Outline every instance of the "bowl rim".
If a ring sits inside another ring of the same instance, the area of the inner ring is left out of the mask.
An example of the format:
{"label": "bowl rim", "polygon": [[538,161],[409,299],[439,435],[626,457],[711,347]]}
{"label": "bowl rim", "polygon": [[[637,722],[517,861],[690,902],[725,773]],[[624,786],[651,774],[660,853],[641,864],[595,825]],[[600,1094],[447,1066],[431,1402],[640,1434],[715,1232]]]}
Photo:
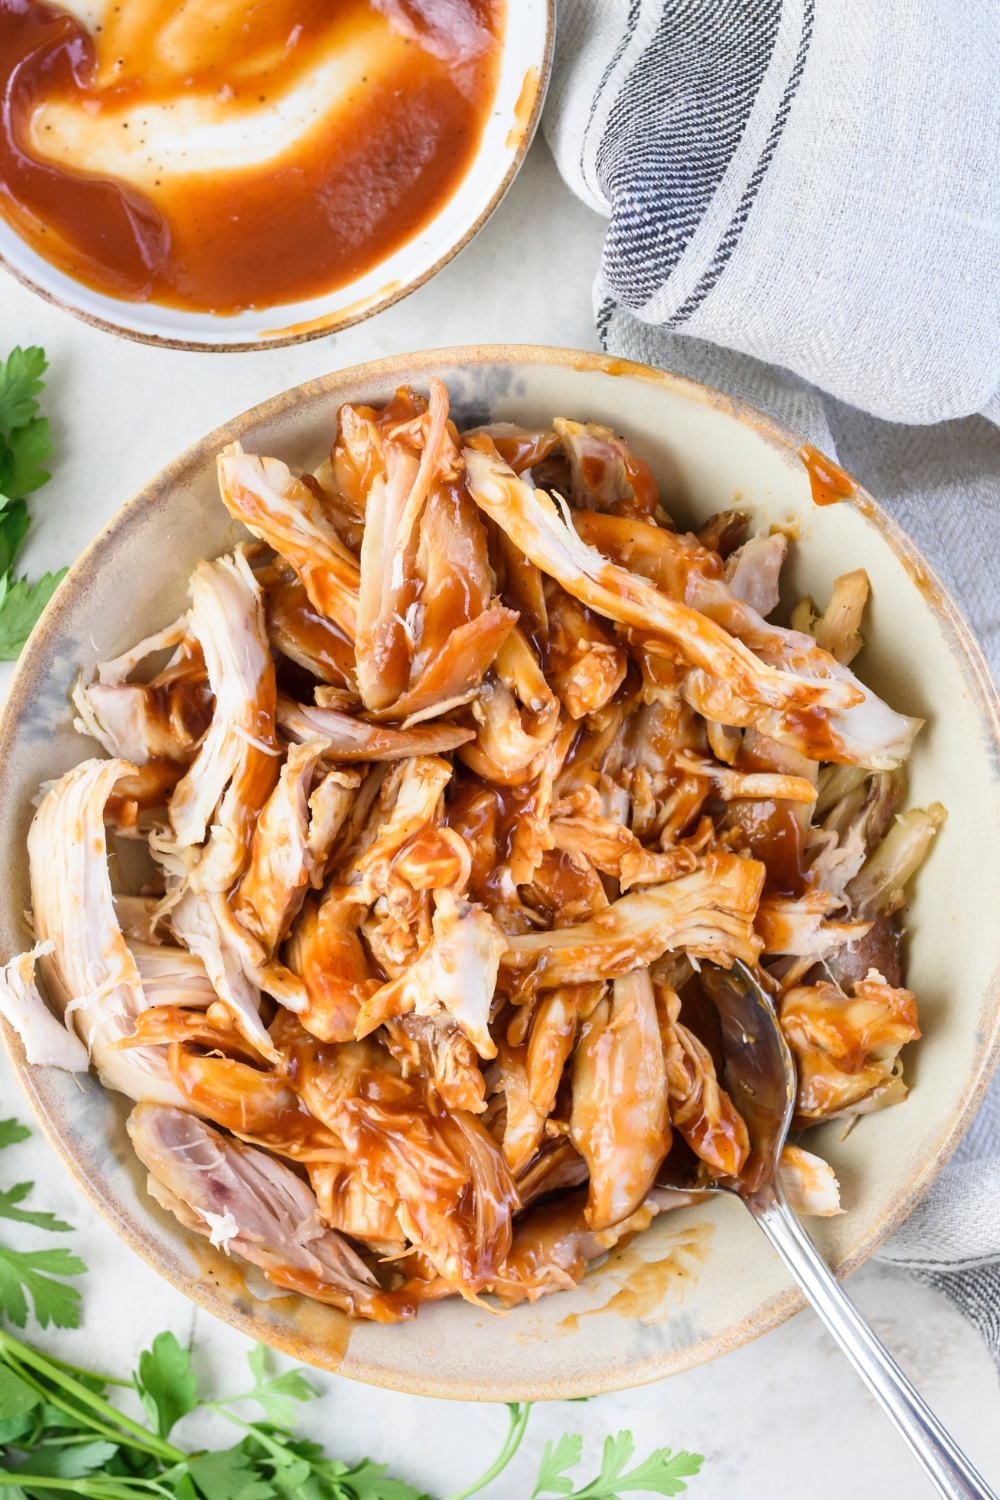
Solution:
{"label": "bowl rim", "polygon": [[[17,734],[17,706],[30,692],[38,661],[59,628],[62,612],[72,593],[99,565],[101,552],[138,511],[164,497],[187,469],[212,460],[221,447],[306,399],[365,383],[435,373],[444,365],[548,366],[643,381],[732,417],[796,463],[803,438],[770,417],[736,398],[681,375],[608,355],[549,346],[512,344],[455,346],[391,356],[334,371],[272,396],[209,433],[165,466],[122,505],[74,563],[45,608],[17,664],[0,719],[0,769],[6,763],[8,746]],[[631,1388],[703,1364],[773,1329],[807,1305],[803,1293],[793,1286],[770,1298],[736,1328],[709,1335],[678,1350],[665,1351],[640,1366],[628,1380],[589,1373],[496,1390],[474,1380],[402,1377],[351,1352],[351,1370],[339,1369],[343,1351],[331,1348],[329,1362],[318,1363],[316,1345],[297,1334],[291,1323],[261,1327],[260,1309],[287,1299],[272,1298],[268,1304],[232,1298],[203,1272],[186,1272],[165,1257],[156,1239],[107,1203],[66,1141],[35,1086],[36,1070],[27,1064],[19,1037],[1,1016],[0,1029],[15,1076],[43,1135],[83,1195],[122,1240],[167,1281],[214,1316],[287,1355],[374,1386],[444,1399],[498,1401],[561,1399]],[[942,580],[891,515],[861,485],[851,501],[874,525],[913,583],[931,606],[969,670],[968,686],[1000,758],[1000,695],[977,639]],[[862,1241],[830,1268],[840,1280],[859,1267],[904,1221],[932,1186],[967,1131],[1000,1059],[1000,989],[991,989],[977,1035],[976,1062],[965,1083],[961,1105],[935,1154],[890,1204]]]}
{"label": "bowl rim", "polygon": [[[430,266],[404,284],[393,283],[348,305],[339,313],[318,317],[298,326],[300,331],[278,336],[223,343],[162,335],[135,329],[83,309],[74,302],[41,285],[0,250],[0,266],[20,284],[46,302],[91,327],[144,345],[190,352],[232,354],[286,348],[342,332],[395,305],[431,280],[475,238],[502,201],[520,170],[536,134],[551,77],[556,35],[556,0],[545,0],[545,36],[541,57],[537,65],[538,76],[532,108],[507,171],[473,224]],[[510,0],[505,0],[505,28],[510,22]],[[281,317],[281,304],[272,309],[277,317]]]}

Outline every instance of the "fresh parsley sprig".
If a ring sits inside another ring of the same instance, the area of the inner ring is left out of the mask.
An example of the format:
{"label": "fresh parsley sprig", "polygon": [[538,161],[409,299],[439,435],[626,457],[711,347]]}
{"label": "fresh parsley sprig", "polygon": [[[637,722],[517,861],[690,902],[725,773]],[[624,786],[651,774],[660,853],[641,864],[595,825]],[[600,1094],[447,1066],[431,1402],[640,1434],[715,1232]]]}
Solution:
{"label": "fresh parsley sprig", "polygon": [[[260,1500],[431,1500],[366,1457],[354,1466],[326,1457],[320,1445],[294,1436],[295,1406],[320,1394],[303,1368],[271,1375],[266,1348],[259,1343],[247,1354],[253,1386],[232,1396],[210,1399],[200,1396],[188,1353],[170,1331],[158,1334],[130,1380],[106,1376],[57,1360],[0,1328],[0,1500]],[[635,1448],[630,1432],[605,1442],[600,1475],[577,1490],[567,1472],[581,1461],[582,1437],[570,1434],[546,1445],[531,1500],[554,1496],[570,1500],[617,1500],[636,1493],[672,1496],[682,1493],[703,1462],[699,1455],[659,1448],[635,1468],[627,1469]],[[0,1308],[21,1328],[27,1319],[27,1290],[39,1321],[77,1327],[79,1293],[51,1276],[76,1274],[86,1267],[67,1251],[14,1252],[0,1245]],[[241,1441],[229,1448],[190,1453],[170,1440],[177,1423],[196,1410],[211,1410],[242,1430]],[[446,1499],[467,1500],[490,1484],[516,1456],[527,1427],[532,1403],[509,1403],[510,1424],[499,1454],[477,1480]],[[0,1215],[53,1233],[72,1228],[51,1214],[19,1207],[34,1185],[25,1181],[0,1194]],[[136,1421],[108,1398],[113,1386],[134,1390],[147,1423]],[[0,1150],[27,1138],[30,1132],[13,1120],[0,1121]],[[249,1402],[260,1408],[264,1420],[250,1421],[231,1409]]]}
{"label": "fresh parsley sprig", "polygon": [[[625,1494],[638,1492],[674,1497],[688,1489],[685,1480],[699,1474],[704,1456],[684,1451],[675,1454],[668,1448],[655,1450],[641,1465],[626,1473],[626,1467],[635,1450],[631,1432],[625,1431],[605,1441],[600,1475],[578,1491],[565,1471],[577,1465],[581,1459],[583,1440],[579,1434],[564,1434],[555,1444],[547,1442],[530,1500],[539,1500],[545,1496],[561,1496],[568,1500],[620,1500]],[[532,1403],[509,1403],[511,1416],[509,1429],[500,1454],[488,1470],[469,1487],[448,1496],[445,1500],[466,1500],[484,1488],[508,1465],[519,1447],[525,1433]]]}
{"label": "fresh parsley sprig", "polygon": [[618,1500],[622,1494],[638,1492],[674,1497],[688,1488],[684,1480],[697,1474],[703,1462],[702,1456],[685,1451],[673,1454],[669,1448],[657,1449],[641,1464],[626,1473],[626,1467],[634,1452],[634,1442],[630,1432],[624,1431],[605,1440],[600,1475],[578,1491],[565,1471],[579,1463],[583,1439],[577,1435],[564,1435],[554,1447],[547,1442],[540,1467],[539,1478],[530,1500],[549,1495],[563,1496],[570,1500]]}
{"label": "fresh parsley sprig", "polygon": [[[29,1296],[32,1303],[36,1320],[45,1328],[51,1322],[57,1327],[78,1327],[80,1294],[76,1288],[53,1278],[74,1276],[88,1269],[78,1257],[65,1248],[19,1251],[0,1245],[0,1308],[17,1327],[23,1328],[27,1322]],[[33,1189],[33,1182],[21,1182],[4,1192],[0,1189],[0,1218],[26,1223],[49,1232],[63,1233],[72,1231],[72,1227],[49,1213],[28,1210],[18,1207]],[[0,1150],[27,1139],[31,1132],[12,1119],[0,1122]],[[3,621],[3,612],[0,608],[0,629]]]}
{"label": "fresh parsley sprig", "polygon": [[0,660],[15,660],[66,569],[56,574],[47,573],[30,588],[25,578],[14,579],[14,563],[31,525],[25,496],[44,485],[52,476],[43,466],[52,452],[48,419],[38,415],[39,404],[36,398],[44,387],[43,375],[49,366],[42,348],[13,349],[5,363],[0,360]]}

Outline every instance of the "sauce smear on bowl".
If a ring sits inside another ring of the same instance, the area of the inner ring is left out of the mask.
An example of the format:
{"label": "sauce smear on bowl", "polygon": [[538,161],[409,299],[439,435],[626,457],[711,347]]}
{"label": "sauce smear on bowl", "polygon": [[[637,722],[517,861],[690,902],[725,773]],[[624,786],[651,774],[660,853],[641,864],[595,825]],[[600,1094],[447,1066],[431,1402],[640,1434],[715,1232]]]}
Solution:
{"label": "sauce smear on bowl", "polygon": [[304,300],[349,284],[414,237],[452,197],[475,155],[495,89],[503,27],[503,0],[117,0],[69,0],[59,8],[33,0],[0,0],[0,81],[5,105],[0,126],[0,213],[43,257],[76,279],[112,297],[222,314]]}

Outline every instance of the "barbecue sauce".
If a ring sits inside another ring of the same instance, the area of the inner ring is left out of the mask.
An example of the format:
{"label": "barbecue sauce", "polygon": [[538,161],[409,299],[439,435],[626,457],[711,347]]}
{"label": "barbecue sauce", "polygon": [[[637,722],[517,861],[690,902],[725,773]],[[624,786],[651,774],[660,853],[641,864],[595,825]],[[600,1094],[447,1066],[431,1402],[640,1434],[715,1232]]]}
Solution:
{"label": "barbecue sauce", "polygon": [[857,494],[859,487],[856,481],[839,466],[812,445],[806,444],[799,449],[799,455],[809,475],[813,501],[817,506],[825,506],[854,498]]}
{"label": "barbecue sauce", "polygon": [[502,0],[458,0],[456,17],[431,28],[399,0],[269,0],[251,7],[240,1],[109,0],[90,6],[90,29],[67,10],[33,0],[0,0],[0,83],[6,103],[0,127],[0,213],[48,262],[97,291],[126,300],[225,314],[312,298],[343,286],[381,262],[423,229],[454,193],[475,155],[494,92],[502,31]]}

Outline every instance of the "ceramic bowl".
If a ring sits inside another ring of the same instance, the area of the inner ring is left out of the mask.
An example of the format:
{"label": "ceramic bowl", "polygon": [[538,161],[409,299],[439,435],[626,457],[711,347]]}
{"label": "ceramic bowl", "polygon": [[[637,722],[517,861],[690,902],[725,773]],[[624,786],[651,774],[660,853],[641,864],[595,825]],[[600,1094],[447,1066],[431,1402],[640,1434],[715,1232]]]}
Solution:
{"label": "ceramic bowl", "polygon": [[[329,450],[337,408],[345,400],[383,403],[401,381],[425,389],[432,372],[446,381],[459,426],[496,418],[534,424],[560,414],[611,424],[650,463],[679,526],[695,525],[734,502],[752,511],[757,526],[796,520],[802,534],[787,563],[785,608],[804,592],[825,600],[835,576],[863,564],[873,585],[856,671],[897,709],[926,719],[907,769],[909,805],[943,801],[949,816],[915,885],[906,917],[909,983],[918,996],[923,1039],[905,1054],[911,1093],[905,1104],[862,1118],[845,1141],[838,1121],[811,1132],[809,1143],[836,1167],[846,1214],[808,1224],[819,1246],[841,1275],[860,1265],[913,1208],[944,1165],[973,1115],[1000,1047],[1000,841],[985,832],[1000,827],[999,704],[980,651],[956,608],[912,544],[870,495],[818,509],[793,435],[746,406],[680,377],[600,356],[530,347],[483,347],[427,352],[338,372],[274,398],[217,431],[175,461],[124,507],[61,584],[22,656],[0,728],[0,952],[7,956],[25,946],[21,918],[30,901],[25,840],[36,788],[96,751],[73,731],[66,693],[72,678],[178,616],[196,560],[229,549],[240,534],[217,498],[214,456],[228,441],[312,469]],[[291,1356],[359,1380],[426,1395],[499,1401],[586,1395],[646,1382],[710,1359],[774,1327],[803,1305],[778,1259],[738,1201],[724,1197],[666,1215],[586,1277],[580,1287],[497,1316],[456,1299],[427,1306],[411,1324],[380,1327],[276,1290],[187,1231],[150,1199],[123,1127],[130,1103],[88,1079],[26,1066],[18,1039],[6,1030],[6,1043],[24,1091],[47,1138],[98,1212],[153,1268],[212,1313]]]}
{"label": "ceramic bowl", "polygon": [[529,147],[540,116],[550,71],[555,27],[554,0],[507,0],[505,35],[496,93],[478,150],[456,192],[418,235],[371,269],[335,291],[310,299],[226,317],[119,299],[83,285],[45,260],[0,216],[0,263],[32,290],[93,326],[146,343],[213,352],[279,347],[321,337],[372,316],[415,290],[447,264],[479,231],[510,187]]}

